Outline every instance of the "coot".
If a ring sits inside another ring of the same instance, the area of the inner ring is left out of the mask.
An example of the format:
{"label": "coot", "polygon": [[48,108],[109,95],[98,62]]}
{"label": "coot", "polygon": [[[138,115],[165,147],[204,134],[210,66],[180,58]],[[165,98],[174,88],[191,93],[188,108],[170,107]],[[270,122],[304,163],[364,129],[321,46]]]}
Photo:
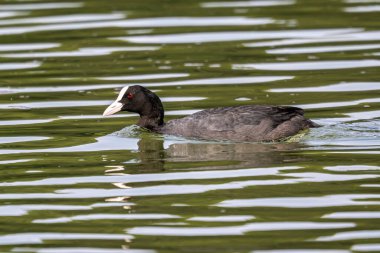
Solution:
{"label": "coot", "polygon": [[137,85],[124,87],[120,92],[116,100],[104,111],[103,116],[111,115],[120,111],[126,111],[138,113],[140,118],[137,124],[142,127],[158,133],[201,139],[212,140],[223,140],[255,142],[280,140],[296,134],[302,130],[314,127],[318,127],[319,125],[304,117],[302,109],[294,107],[284,106],[248,105],[228,107],[221,107],[204,110],[182,118],[168,121],[164,124],[164,109],[160,99],[156,94],[144,87]]}

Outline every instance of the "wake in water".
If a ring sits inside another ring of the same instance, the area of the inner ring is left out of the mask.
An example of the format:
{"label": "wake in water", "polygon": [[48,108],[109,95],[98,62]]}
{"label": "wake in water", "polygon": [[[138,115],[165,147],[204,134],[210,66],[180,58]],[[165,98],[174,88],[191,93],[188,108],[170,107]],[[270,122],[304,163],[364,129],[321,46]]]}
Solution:
{"label": "wake in water", "polygon": [[144,130],[144,129],[136,125],[132,125],[128,126],[110,134],[108,135],[120,137],[137,138],[144,132],[148,132],[148,130]]}
{"label": "wake in water", "polygon": [[304,137],[302,141],[304,143],[311,146],[346,146],[347,149],[356,148],[365,149],[369,149],[376,148],[380,147],[380,120],[373,119],[369,121],[345,122],[340,122],[336,124],[330,125],[325,125],[320,128],[313,129],[306,135]]}

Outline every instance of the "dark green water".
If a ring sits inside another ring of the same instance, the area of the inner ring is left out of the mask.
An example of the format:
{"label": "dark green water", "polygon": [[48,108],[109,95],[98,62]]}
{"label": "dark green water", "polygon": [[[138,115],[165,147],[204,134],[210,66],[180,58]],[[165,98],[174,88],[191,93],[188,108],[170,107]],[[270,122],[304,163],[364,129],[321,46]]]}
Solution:
{"label": "dark green water", "polygon": [[[306,252],[380,252],[380,18],[380,2],[375,0],[318,1],[288,0],[210,2],[175,0],[105,1],[89,0],[72,2],[24,1],[1,1],[0,9],[0,252],[76,253],[165,252],[239,252],[269,253]],[[154,90],[163,99],[168,121],[209,107],[249,104],[275,104],[300,106],[305,109],[307,116],[325,126],[309,132],[294,142],[265,144],[247,143],[206,142],[152,134],[135,128],[136,116],[126,113],[104,118],[100,115],[112,101],[120,88],[129,84],[142,84]]]}

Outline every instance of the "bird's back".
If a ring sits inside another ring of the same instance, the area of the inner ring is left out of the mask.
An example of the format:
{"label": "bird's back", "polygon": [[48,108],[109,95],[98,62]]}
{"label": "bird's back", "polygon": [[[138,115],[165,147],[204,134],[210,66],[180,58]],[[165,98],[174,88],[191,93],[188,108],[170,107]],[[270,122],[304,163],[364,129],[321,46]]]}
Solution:
{"label": "bird's back", "polygon": [[276,140],[293,135],[304,129],[317,125],[304,117],[302,109],[294,107],[264,106],[258,105],[243,105],[245,106],[225,107],[221,107],[204,110],[180,119],[172,120],[160,129],[159,132],[169,134],[187,137],[214,140],[251,141],[267,141]]}

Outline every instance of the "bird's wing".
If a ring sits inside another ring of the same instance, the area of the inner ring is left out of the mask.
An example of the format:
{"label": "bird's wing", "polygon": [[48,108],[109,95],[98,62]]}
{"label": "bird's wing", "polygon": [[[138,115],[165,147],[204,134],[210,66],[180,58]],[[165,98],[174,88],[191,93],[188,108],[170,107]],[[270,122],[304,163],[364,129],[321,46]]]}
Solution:
{"label": "bird's wing", "polygon": [[238,139],[245,140],[247,135],[258,136],[258,139],[265,135],[282,123],[297,115],[302,115],[303,111],[299,108],[289,107],[254,106],[253,106],[247,106],[227,107],[208,109],[183,118],[169,121],[163,130],[175,135],[204,138],[209,139]]}
{"label": "bird's wing", "polygon": [[263,121],[267,122],[272,128],[272,129],[295,116],[299,115],[303,115],[303,110],[295,107],[281,107],[248,105],[248,106],[227,107],[221,108],[215,108],[202,111],[188,117],[194,123],[192,124],[200,125],[210,130],[225,131],[236,129],[236,127],[245,126],[256,126],[262,124]]}

